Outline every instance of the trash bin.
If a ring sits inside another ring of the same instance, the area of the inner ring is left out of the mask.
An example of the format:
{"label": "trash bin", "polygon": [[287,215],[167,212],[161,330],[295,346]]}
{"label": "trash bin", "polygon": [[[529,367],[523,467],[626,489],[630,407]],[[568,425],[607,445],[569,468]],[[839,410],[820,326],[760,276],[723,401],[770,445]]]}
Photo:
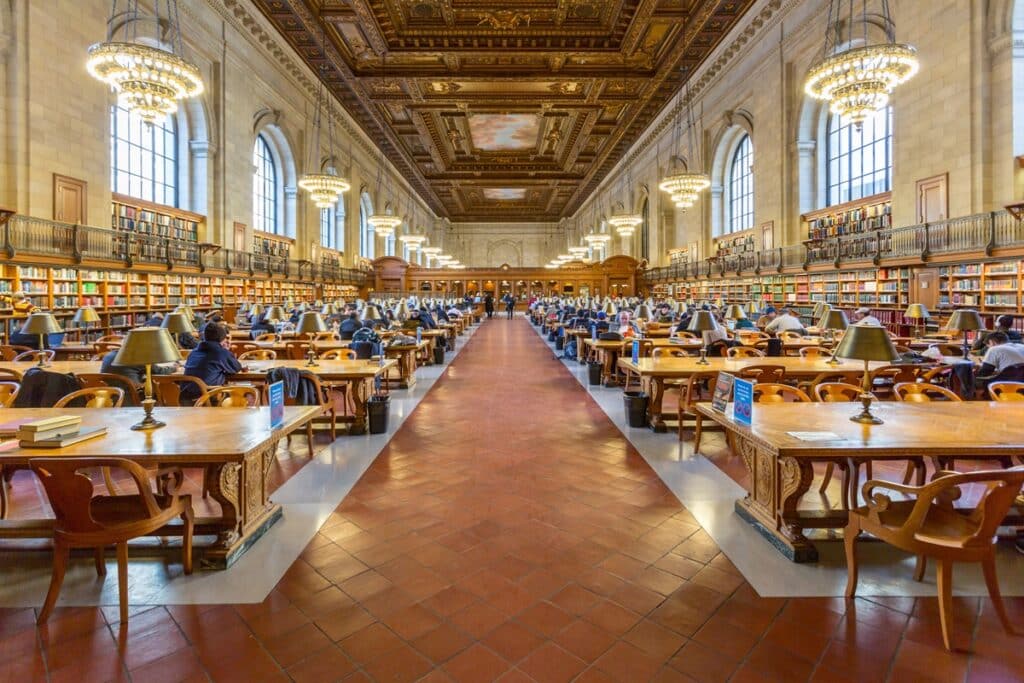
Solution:
{"label": "trash bin", "polygon": [[389,395],[376,395],[371,396],[367,404],[367,409],[369,424],[369,434],[381,434],[387,432],[390,397]]}
{"label": "trash bin", "polygon": [[555,351],[559,351],[563,350],[565,338],[562,336],[556,336],[555,341]]}
{"label": "trash bin", "polygon": [[590,386],[596,386],[601,384],[603,364],[599,362],[588,362],[588,380]]}
{"label": "trash bin", "polygon": [[434,346],[433,353],[433,363],[439,365],[444,363],[445,349],[439,344]]}
{"label": "trash bin", "polygon": [[552,331],[548,333],[548,337],[547,338],[548,342],[555,342],[557,335],[555,331]]}
{"label": "trash bin", "polygon": [[648,395],[644,392],[631,391],[624,393],[624,403],[628,427],[639,428],[646,426],[646,415],[648,400]]}

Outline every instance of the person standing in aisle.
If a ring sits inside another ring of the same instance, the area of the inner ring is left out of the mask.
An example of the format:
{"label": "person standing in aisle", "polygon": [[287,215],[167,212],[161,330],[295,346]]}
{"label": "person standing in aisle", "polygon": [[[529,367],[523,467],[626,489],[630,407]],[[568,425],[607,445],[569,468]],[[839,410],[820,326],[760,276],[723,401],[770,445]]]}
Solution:
{"label": "person standing in aisle", "polygon": [[484,301],[485,311],[488,318],[492,318],[494,311],[494,297],[489,293],[485,295]]}
{"label": "person standing in aisle", "polygon": [[509,320],[513,319],[516,300],[514,296],[511,293],[507,293],[505,300],[506,306],[507,316]]}

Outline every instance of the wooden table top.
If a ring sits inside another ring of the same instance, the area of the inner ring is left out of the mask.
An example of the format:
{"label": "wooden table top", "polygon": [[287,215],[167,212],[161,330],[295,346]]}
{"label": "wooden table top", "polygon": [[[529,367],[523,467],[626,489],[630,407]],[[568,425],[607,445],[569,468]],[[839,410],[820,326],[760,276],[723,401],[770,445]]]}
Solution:
{"label": "wooden table top", "polygon": [[30,458],[53,456],[68,457],[122,457],[136,459],[150,458],[159,463],[241,461],[246,454],[263,445],[276,434],[286,433],[316,415],[320,409],[316,406],[285,406],[283,424],[276,430],[270,429],[269,407],[221,409],[217,408],[157,407],[153,413],[155,418],[166,423],[166,427],[145,431],[131,431],[130,426],[140,421],[144,415],[142,408],[33,408],[29,409],[11,408],[2,411],[3,422],[28,421],[63,415],[81,415],[83,427],[106,426],[108,434],[61,449],[24,449],[11,442],[0,447],[0,464],[24,463]]}
{"label": "wooden table top", "polygon": [[[874,401],[870,411],[885,422],[880,425],[867,425],[851,421],[850,417],[860,412],[860,403],[817,403],[754,404],[752,426],[739,425],[733,419],[731,403],[723,414],[713,410],[710,403],[697,405],[699,412],[730,429],[744,434],[781,456],[806,457],[851,456],[853,451],[863,451],[865,457],[901,457],[929,455],[990,456],[1024,455],[1020,425],[1024,417],[1024,402],[945,402],[915,403]],[[794,436],[791,432],[831,432],[839,438],[823,441],[803,440]]]}
{"label": "wooden table top", "polygon": [[[750,365],[778,365],[786,367],[786,376],[815,376],[824,372],[864,372],[864,361],[842,360],[837,364],[829,364],[827,358],[808,358],[789,356],[777,357],[753,357],[741,358],[707,357],[708,364],[698,364],[699,357],[642,357],[635,365],[630,357],[621,357],[618,362],[620,367],[626,368],[643,376],[684,377],[696,372],[715,371],[734,373]],[[888,364],[881,362],[871,362],[868,367],[873,370]]]}
{"label": "wooden table top", "polygon": [[[253,379],[263,379],[270,368],[279,367],[290,367],[302,370],[309,370],[315,374],[335,378],[356,377],[373,377],[398,364],[395,360],[388,360],[381,366],[379,361],[357,360],[318,360],[318,366],[306,366],[307,360],[278,359],[265,361],[249,360],[243,363],[245,370],[231,377],[233,380],[242,379],[247,381]],[[101,361],[54,361],[44,368],[51,372],[78,374],[83,373],[99,373],[101,369]],[[0,368],[11,368],[23,373],[36,365],[32,362],[0,361]]]}

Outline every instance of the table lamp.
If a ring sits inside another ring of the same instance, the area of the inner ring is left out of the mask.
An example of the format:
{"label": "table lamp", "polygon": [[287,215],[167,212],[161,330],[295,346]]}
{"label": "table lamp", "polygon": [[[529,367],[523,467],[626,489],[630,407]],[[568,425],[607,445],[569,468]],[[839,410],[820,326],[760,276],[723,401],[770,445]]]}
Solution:
{"label": "table lamp", "polygon": [[400,301],[393,311],[395,317],[398,321],[403,322],[408,318],[409,313],[409,309],[407,304],[404,299]]}
{"label": "table lamp", "polygon": [[[45,335],[63,332],[58,322],[51,312],[37,311],[29,314],[21,329],[21,333],[27,334],[39,335],[39,346],[40,352],[46,348],[44,337]],[[40,353],[37,364],[38,367],[43,367],[47,365],[44,353]]]}
{"label": "table lamp", "polygon": [[277,323],[283,322],[287,320],[288,316],[284,308],[279,305],[273,305],[268,308],[264,317],[264,320],[268,322]]}
{"label": "table lamp", "polygon": [[[928,319],[930,315],[926,307],[920,303],[914,303],[909,305],[904,313],[904,317],[912,319],[916,321],[922,321]],[[920,322],[915,322],[915,334],[919,340],[922,336],[921,326],[924,324]]]}
{"label": "table lamp", "polygon": [[[320,314],[314,311],[309,311],[302,313],[295,330],[299,334],[308,334],[312,336],[316,333],[326,331],[327,327],[323,319]],[[317,366],[316,355],[311,342],[308,347],[307,356],[307,366]]]}
{"label": "table lamp", "polygon": [[191,319],[186,314],[178,312],[174,312],[166,315],[161,323],[160,327],[167,330],[173,337],[176,342],[179,338],[179,335],[184,334],[194,335],[196,331]]}
{"label": "table lamp", "polygon": [[131,430],[145,430],[163,427],[164,423],[153,418],[152,414],[154,406],[151,366],[156,364],[180,361],[180,354],[177,346],[168,329],[160,327],[140,327],[129,331],[115,357],[112,364],[116,366],[145,366],[144,399],[141,403],[145,413],[143,421],[131,426]]}
{"label": "table lamp", "polygon": [[954,331],[958,331],[963,333],[963,343],[964,359],[969,358],[968,332],[986,329],[978,311],[962,309],[954,311],[947,325],[947,329]]}
{"label": "table lamp", "polygon": [[258,320],[260,315],[264,312],[264,308],[261,304],[253,304],[249,310],[249,314],[252,321]]}
{"label": "table lamp", "polygon": [[[841,310],[829,308],[817,322],[817,327],[826,332],[825,340],[829,342],[835,341],[833,334],[835,330],[845,330],[849,327],[849,323],[845,313]],[[838,366],[839,362],[834,351],[828,362],[830,364]]]}
{"label": "table lamp", "polygon": [[338,308],[335,304],[331,303],[325,303],[321,308],[321,314],[329,316],[332,315],[336,315],[338,312]]}
{"label": "table lamp", "polygon": [[84,326],[85,330],[85,341],[89,342],[90,324],[100,322],[100,318],[93,307],[89,306],[78,308],[73,318],[73,322],[78,326]]}
{"label": "table lamp", "polygon": [[362,310],[360,316],[361,320],[366,321],[366,320],[373,321],[379,320],[381,316],[380,315],[376,305],[370,304],[366,304]]}
{"label": "table lamp", "polygon": [[652,317],[649,304],[641,303],[635,307],[633,315],[634,319],[639,320],[650,320]]}
{"label": "table lamp", "polygon": [[702,338],[701,357],[696,363],[702,365],[708,365],[707,354],[707,346],[703,339],[703,332],[710,331],[718,329],[718,325],[710,311],[702,310],[694,311],[694,313],[687,328],[688,331],[700,333]]}
{"label": "table lamp", "polygon": [[736,304],[729,304],[726,309],[723,315],[724,318],[730,320],[734,320],[746,319],[746,313],[742,305]]}
{"label": "table lamp", "polygon": [[609,317],[613,316],[617,313],[614,303],[609,299],[607,299],[602,309],[602,311]]}
{"label": "table lamp", "polygon": [[848,327],[834,355],[840,358],[865,361],[861,396],[862,412],[849,419],[864,424],[882,424],[882,420],[871,414],[870,406],[874,397],[871,393],[871,381],[869,369],[869,361],[891,362],[898,359],[899,355],[894,346],[886,329],[882,326],[854,324]]}
{"label": "table lamp", "polygon": [[183,314],[188,317],[189,321],[195,321],[195,316],[194,311],[187,305],[183,304],[179,304],[173,311],[175,313]]}
{"label": "table lamp", "polygon": [[760,309],[756,301],[751,301],[746,304],[746,313],[750,315],[758,314]]}

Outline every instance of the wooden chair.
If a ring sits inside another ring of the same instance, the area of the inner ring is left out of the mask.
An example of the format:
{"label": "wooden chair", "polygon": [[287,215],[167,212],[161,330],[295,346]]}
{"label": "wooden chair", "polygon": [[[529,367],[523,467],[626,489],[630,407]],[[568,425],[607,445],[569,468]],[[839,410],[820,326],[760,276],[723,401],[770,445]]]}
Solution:
{"label": "wooden chair", "polygon": [[254,350],[260,350],[263,348],[254,342],[240,341],[242,342],[230,342],[230,350],[236,357],[240,357],[243,353]]}
{"label": "wooden chair", "polygon": [[185,375],[152,375],[154,395],[159,405],[171,407],[177,407],[181,405],[181,391],[185,384],[193,383],[199,388],[201,394],[208,392],[210,387],[197,377]]}
{"label": "wooden chair", "polygon": [[773,383],[783,383],[785,376],[785,366],[768,364],[760,364],[758,365],[751,365],[738,370],[737,375],[742,378],[747,379],[752,379],[758,382]]}
{"label": "wooden chair", "polygon": [[[319,398],[319,406],[321,410],[321,415],[330,415],[331,441],[336,439],[337,414],[333,402],[327,389],[313,372],[305,372],[302,379],[313,382],[316,394]],[[305,423],[310,458],[314,456],[313,420],[315,416]],[[269,385],[264,383],[264,402],[269,406]],[[286,405],[298,405],[295,399],[288,396],[286,391],[284,401]],[[291,435],[286,438],[289,444]]]}
{"label": "wooden chair", "polygon": [[0,360],[7,361],[12,361],[21,353],[32,350],[30,347],[18,345],[0,345]]}
{"label": "wooden chair", "polygon": [[947,343],[932,344],[930,348],[937,348],[943,356],[948,356],[963,357],[963,345]]}
{"label": "wooden chair", "polygon": [[686,349],[668,347],[657,347],[652,349],[651,358],[668,357],[683,358],[691,356]]}
{"label": "wooden chair", "polygon": [[124,390],[124,406],[141,406],[141,388],[128,378],[121,375],[110,373],[77,373],[76,375],[83,389],[97,387],[116,387]]}
{"label": "wooden chair", "polygon": [[20,388],[20,383],[12,381],[0,381],[0,408],[6,408],[13,404],[14,401]]}
{"label": "wooden chair", "polygon": [[103,342],[97,341],[92,344],[95,354],[101,358],[111,351],[120,349],[123,343],[119,342]]}
{"label": "wooden chair", "polygon": [[[158,470],[154,477],[143,467],[129,460],[117,458],[47,458],[29,460],[30,467],[43,484],[55,515],[53,543],[54,557],[51,583],[37,623],[44,624],[52,612],[60,592],[71,548],[94,548],[97,573],[102,576],[107,572],[103,552],[108,545],[116,545],[117,551],[120,622],[126,625],[128,620],[127,577],[128,541],[160,530],[178,516],[185,522],[182,542],[184,573],[192,573],[192,543],[194,515],[190,496],[177,493],[185,477],[178,468]],[[138,492],[134,495],[94,496],[93,482],[79,471],[95,467],[123,470],[134,480]],[[153,493],[154,480],[161,482],[161,492]]]}
{"label": "wooden chair", "polygon": [[694,420],[694,452],[698,451],[702,430],[702,419],[696,410],[696,403],[709,400],[716,384],[718,376],[718,371],[702,371],[691,373],[687,380],[686,385],[678,405],[678,439],[682,442],[684,431],[684,421],[688,418]]}
{"label": "wooden chair", "polygon": [[245,351],[237,355],[238,361],[253,360],[277,360],[277,354],[275,350],[269,349],[258,348]]}
{"label": "wooden chair", "polygon": [[340,341],[340,337],[338,333],[333,331],[326,331],[322,332],[318,332],[313,335],[312,341],[316,342],[319,341]]}
{"label": "wooden chair", "polygon": [[870,372],[870,383],[872,387],[872,392],[881,399],[892,398],[895,385],[901,383],[911,383],[916,382],[920,373],[933,367],[929,365],[907,364],[896,364],[892,365],[886,365]]}
{"label": "wooden chair", "polygon": [[[118,387],[105,387],[91,387],[82,389],[69,393],[55,402],[54,408],[74,407],[95,408],[121,408],[124,401],[124,390]],[[75,402],[84,401],[84,405],[78,406],[70,406]]]}
{"label": "wooden chair", "polygon": [[818,346],[801,347],[798,352],[800,357],[813,359],[828,358],[832,355],[830,352],[822,347]]}
{"label": "wooden chair", "polygon": [[37,362],[42,357],[45,362],[52,362],[55,356],[55,352],[52,349],[34,350],[24,351],[13,358],[13,362]]}
{"label": "wooden chair", "polygon": [[310,347],[309,342],[305,341],[284,341],[285,354],[285,358],[289,360],[302,360],[306,358]]}
{"label": "wooden chair", "polygon": [[676,338],[685,339],[700,339],[700,336],[692,332],[684,330],[677,330],[673,336]]}
{"label": "wooden chair", "polygon": [[18,370],[6,368],[0,368],[0,380],[14,381],[19,382],[23,379],[23,374]]}
{"label": "wooden chair", "polygon": [[[1024,467],[1018,466],[1007,470],[981,471],[971,473],[937,472],[934,480],[926,485],[913,487],[885,481],[867,481],[862,489],[866,506],[851,510],[844,537],[848,574],[846,598],[855,597],[858,579],[856,544],[859,534],[866,532],[886,543],[918,556],[914,579],[920,581],[923,577],[928,556],[938,560],[937,587],[941,630],[946,649],[951,650],[950,628],[952,623],[952,562],[975,562],[981,564],[990,599],[1006,633],[1014,632],[1001,598],[994,558],[996,533],[1024,482]],[[985,490],[972,513],[963,514],[954,508],[953,502],[961,496],[960,486],[966,484],[984,485]],[[893,501],[891,497],[877,489],[913,496],[911,500]]]}
{"label": "wooden chair", "polygon": [[892,389],[897,400],[908,402],[929,402],[935,400],[945,400],[959,402],[963,400],[948,388],[937,385],[923,382],[904,382],[896,384]]}
{"label": "wooden chair", "polygon": [[732,358],[765,357],[767,356],[764,352],[755,348],[746,346],[740,346],[736,347],[729,347],[727,350],[727,357]]}
{"label": "wooden chair", "polygon": [[988,385],[987,389],[988,393],[992,400],[997,401],[1024,401],[1024,383],[1020,382],[993,382]]}
{"label": "wooden chair", "polygon": [[318,358],[324,360],[356,360],[356,353],[353,349],[343,348],[336,348],[321,352],[318,356]]}
{"label": "wooden chair", "polygon": [[803,335],[798,332],[794,331],[780,331],[776,336],[784,343],[788,341],[799,341],[803,339]]}
{"label": "wooden chair", "polygon": [[953,366],[949,365],[939,365],[925,371],[918,373],[918,377],[921,381],[933,384],[937,384],[949,388],[951,379],[953,375]]}
{"label": "wooden chair", "polygon": [[272,342],[277,340],[277,335],[274,333],[264,333],[257,336],[253,341],[260,342]]}
{"label": "wooden chair", "polygon": [[115,342],[119,344],[123,342],[125,336],[116,334],[110,335],[105,335],[98,338],[95,342]]}
{"label": "wooden chair", "polygon": [[818,374],[811,381],[797,382],[797,386],[814,398],[814,387],[823,383],[842,383],[851,385],[860,386],[862,382],[862,373],[855,371],[827,371]]}
{"label": "wooden chair", "polygon": [[[859,401],[862,389],[861,385],[848,382],[823,381],[814,385],[812,390],[814,399],[819,402],[855,402]],[[850,501],[850,471],[845,463],[839,463],[843,478],[841,483],[843,508],[848,510]],[[827,461],[821,484],[819,488],[819,493],[825,493],[833,477],[836,463],[832,461]],[[872,464],[869,460],[865,465],[868,479],[872,477]],[[856,477],[852,479],[854,489],[859,478],[859,468]],[[852,374],[856,376],[859,373],[836,373],[840,374]]]}
{"label": "wooden chair", "polygon": [[260,405],[260,392],[254,385],[234,384],[225,386],[214,387],[205,392],[195,403],[194,407],[204,407],[208,406],[230,408],[238,408],[255,407]]}
{"label": "wooden chair", "polygon": [[764,383],[758,382],[753,389],[753,401],[759,403],[811,402],[810,397],[806,393],[799,389],[790,385],[774,383]]}

